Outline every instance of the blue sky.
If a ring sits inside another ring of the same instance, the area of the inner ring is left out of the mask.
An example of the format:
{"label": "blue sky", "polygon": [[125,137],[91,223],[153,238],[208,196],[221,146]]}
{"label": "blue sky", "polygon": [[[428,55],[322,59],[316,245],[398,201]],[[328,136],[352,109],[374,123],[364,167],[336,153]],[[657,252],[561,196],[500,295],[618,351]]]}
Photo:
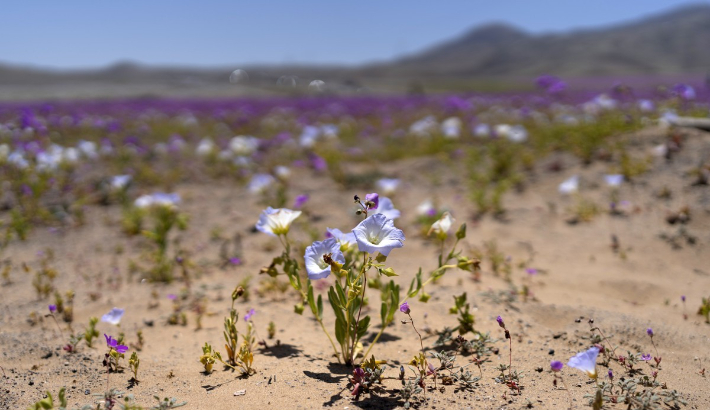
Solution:
{"label": "blue sky", "polygon": [[0,62],[59,68],[98,67],[125,60],[154,65],[213,66],[231,67],[257,63],[279,64],[286,63],[354,64],[388,59],[414,52],[462,34],[474,26],[490,22],[506,22],[533,33],[588,28],[619,23],[675,8],[688,2],[652,0],[500,0],[494,1],[464,0],[419,1],[415,0],[357,0],[353,1],[297,0],[234,1],[218,0],[191,1],[175,0],[99,0],[85,1],[29,0],[5,2],[2,7],[2,22],[0,29]]}

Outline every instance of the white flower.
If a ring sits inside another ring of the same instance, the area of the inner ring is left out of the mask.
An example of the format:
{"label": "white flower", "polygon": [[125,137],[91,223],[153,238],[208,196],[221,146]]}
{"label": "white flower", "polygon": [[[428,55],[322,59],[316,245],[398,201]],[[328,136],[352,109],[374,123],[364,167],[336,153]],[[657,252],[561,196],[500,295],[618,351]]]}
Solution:
{"label": "white flower", "polygon": [[66,149],[65,149],[63,153],[63,160],[70,163],[76,163],[79,159],[79,150],[75,148],[71,147]]}
{"label": "white flower", "polygon": [[126,310],[122,309],[114,307],[112,310],[102,316],[101,321],[115,325],[119,324],[123,315],[125,311]]}
{"label": "white flower", "polygon": [[[363,251],[371,254],[378,252],[385,256],[389,254],[392,249],[403,247],[403,242],[405,239],[403,232],[395,227],[393,221],[380,214],[375,214],[370,216],[358,224],[353,230],[358,246],[359,251]],[[380,199],[380,204],[382,203],[382,199]]]}
{"label": "white flower", "polygon": [[450,117],[443,121],[441,125],[441,130],[445,137],[451,139],[456,139],[460,137],[462,122],[458,117]]}
{"label": "white flower", "polygon": [[27,161],[22,153],[17,151],[15,151],[8,155],[7,161],[17,167],[23,169],[28,167],[29,166],[29,162]]}
{"label": "white flower", "polygon": [[255,174],[250,181],[247,187],[248,191],[253,194],[263,193],[275,180],[274,177],[269,174]]}
{"label": "white flower", "polygon": [[98,157],[97,146],[95,142],[81,140],[77,145],[77,148],[87,157],[93,159]]}
{"label": "white flower", "polygon": [[249,136],[235,136],[230,140],[229,149],[237,155],[242,155],[246,156],[250,155],[257,150],[259,144],[259,140],[257,138]]}
{"label": "white flower", "polygon": [[196,151],[197,155],[202,156],[206,156],[214,151],[215,147],[214,143],[213,142],[210,138],[203,138],[199,143],[196,149]]}
{"label": "white flower", "polygon": [[326,228],[327,235],[335,239],[340,245],[340,249],[344,251],[350,248],[356,244],[356,240],[355,235],[351,232],[347,233],[343,233],[343,232],[336,228]]}
{"label": "white flower", "polygon": [[509,141],[518,143],[526,141],[528,136],[527,130],[521,125],[517,125],[510,128],[506,137]]}
{"label": "white flower", "polygon": [[568,194],[573,193],[578,191],[579,179],[578,175],[573,175],[559,185],[558,190],[561,194]]}
{"label": "white flower", "polygon": [[318,241],[307,247],[304,256],[307,273],[310,280],[323,279],[329,276],[331,272],[331,265],[325,260],[324,256],[327,256],[334,261],[342,265],[346,262],[343,254],[340,249],[340,245],[335,238],[330,238],[323,241]]}
{"label": "white flower", "polygon": [[174,207],[178,205],[181,201],[180,196],[176,193],[166,194],[168,193],[152,193],[154,194],[145,195],[141,196],[134,201],[134,206],[141,208],[147,208],[153,206],[159,206]]}
{"label": "white flower", "polygon": [[390,178],[382,178],[377,181],[376,184],[378,188],[384,195],[390,195],[394,193],[397,189],[400,183],[400,179]]}
{"label": "white flower", "polygon": [[653,155],[657,157],[664,157],[666,156],[668,152],[668,148],[666,144],[664,143],[653,147],[652,152]]}
{"label": "white flower", "polygon": [[431,199],[426,199],[421,203],[417,206],[416,210],[418,215],[420,215],[425,216],[430,215],[436,212],[434,205]]}
{"label": "white flower", "polygon": [[274,169],[274,173],[279,179],[286,180],[291,176],[291,171],[288,167],[284,166],[276,166]]}
{"label": "white flower", "polygon": [[489,137],[491,134],[491,130],[489,125],[484,123],[476,125],[473,131],[474,135],[478,137]]}
{"label": "white flower", "polygon": [[624,180],[624,176],[620,174],[611,174],[603,176],[607,185],[612,187],[616,187],[620,186],[623,182]]}
{"label": "white flower", "polygon": [[118,190],[123,189],[129,184],[132,178],[131,175],[119,175],[111,177],[110,181],[110,185],[112,189]]}
{"label": "white flower", "polygon": [[262,212],[256,225],[256,229],[262,232],[272,236],[284,235],[288,233],[291,224],[295,219],[301,215],[302,211],[295,211],[284,208],[274,209],[269,207]]}
{"label": "white flower", "polygon": [[637,103],[639,110],[643,112],[651,112],[655,110],[655,106],[653,102],[653,101],[646,99],[639,99]]}
{"label": "white flower", "polygon": [[304,127],[301,134],[299,138],[299,143],[302,147],[306,148],[310,148],[314,146],[320,134],[320,128],[310,125]]}
{"label": "white flower", "polygon": [[430,235],[432,232],[442,239],[446,238],[451,227],[455,221],[448,211],[444,212],[440,219],[433,223],[427,235]]}
{"label": "white flower", "polygon": [[575,368],[586,372],[589,377],[593,379],[597,379],[596,366],[596,360],[600,350],[596,347],[592,347],[586,351],[579,353],[570,359],[567,365],[572,368]]}
{"label": "white flower", "polygon": [[399,210],[395,209],[392,202],[389,198],[385,197],[380,197],[378,207],[371,212],[371,214],[380,214],[384,215],[388,219],[393,220],[399,217],[401,213]]}
{"label": "white flower", "polygon": [[413,123],[410,127],[410,133],[417,136],[424,137],[429,136],[437,127],[437,123],[436,119],[432,116],[428,116],[424,118]]}

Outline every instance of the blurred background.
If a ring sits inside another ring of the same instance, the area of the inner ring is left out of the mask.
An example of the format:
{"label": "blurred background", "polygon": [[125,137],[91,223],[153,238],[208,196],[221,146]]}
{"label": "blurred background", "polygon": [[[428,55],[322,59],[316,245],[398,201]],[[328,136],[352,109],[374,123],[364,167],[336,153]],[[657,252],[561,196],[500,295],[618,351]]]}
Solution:
{"label": "blurred background", "polygon": [[314,91],[332,94],[366,93],[383,94],[457,92],[506,92],[533,89],[535,77],[546,74],[564,78],[569,89],[607,88],[616,80],[632,86],[675,83],[707,84],[710,66],[710,2],[685,2],[657,0],[576,2],[566,0],[530,1],[449,1],[441,3],[392,0],[350,2],[273,0],[268,2],[217,1],[128,1],[114,2],[74,1],[70,2],[38,1],[5,3],[0,34],[0,101],[66,98],[142,97],[222,97],[300,94]]}

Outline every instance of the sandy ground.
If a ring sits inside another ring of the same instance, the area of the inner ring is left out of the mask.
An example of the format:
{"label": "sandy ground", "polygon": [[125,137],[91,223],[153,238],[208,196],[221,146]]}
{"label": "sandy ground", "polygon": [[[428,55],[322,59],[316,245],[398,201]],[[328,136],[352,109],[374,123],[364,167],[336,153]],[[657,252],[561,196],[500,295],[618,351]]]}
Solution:
{"label": "sandy ground", "polygon": [[[405,288],[418,268],[434,269],[437,250],[414,223],[416,205],[428,197],[451,209],[458,222],[468,222],[468,235],[463,244],[467,253],[494,239],[500,250],[513,259],[513,283],[529,284],[536,300],[496,303],[481,296],[482,291],[507,289],[507,285],[484,260],[480,282],[473,282],[471,273],[451,271],[428,291],[433,295],[428,304],[411,301],[412,316],[421,330],[456,326],[456,318],[448,313],[454,296],[466,291],[475,313],[476,328],[499,339],[494,346],[501,350],[482,365],[483,378],[472,391],[448,386],[443,391],[428,391],[419,407],[435,409],[464,408],[567,408],[567,391],[553,387],[550,360],[564,361],[589,346],[589,317],[619,346],[617,353],[653,351],[645,329],[652,326],[662,362],[658,380],[679,391],[691,409],[710,409],[709,379],[699,373],[710,360],[710,328],[696,312],[703,297],[710,297],[710,234],[710,187],[690,185],[694,178],[685,174],[704,160],[710,146],[710,134],[688,130],[684,147],[670,163],[657,158],[649,172],[620,188],[620,197],[632,204],[628,217],[599,214],[592,221],[572,225],[566,222],[577,198],[558,195],[557,185],[575,172],[581,176],[580,195],[605,207],[609,190],[602,181],[609,164],[599,163],[586,167],[563,153],[540,161],[524,190],[505,195],[507,214],[503,222],[487,216],[476,222],[463,175],[464,164],[444,158],[425,158],[384,165],[381,171],[404,181],[392,199],[403,215],[395,224],[408,235],[404,248],[394,250],[388,260]],[[411,326],[396,320],[372,352],[391,364],[381,390],[352,399],[347,377],[352,371],[332,358],[330,345],[307,310],[302,317],[293,313],[296,293],[257,295],[258,271],[279,251],[276,239],[251,231],[263,206],[253,196],[225,181],[202,185],[181,185],[177,190],[184,198],[182,209],[191,215],[190,230],[176,234],[203,270],[191,289],[203,291],[210,300],[202,330],[195,330],[195,314],[189,311],[187,327],[167,325],[172,303],[166,296],[185,288],[182,282],[165,285],[144,283],[128,274],[128,258],[138,260],[148,245],[143,238],[128,238],[120,232],[118,207],[90,208],[85,226],[59,231],[37,228],[26,243],[11,243],[2,256],[12,261],[11,282],[0,288],[0,365],[4,370],[0,392],[0,408],[23,408],[66,385],[70,407],[92,403],[107,387],[106,372],[101,363],[105,350],[102,336],[93,349],[82,345],[74,355],[60,349],[66,343],[49,317],[32,326],[27,320],[32,311],[45,314],[49,300],[39,300],[20,265],[38,266],[36,253],[52,247],[59,276],[55,284],[60,291],[76,290],[74,330],[82,330],[90,316],[99,316],[115,306],[127,309],[119,329],[135,344],[135,330],[142,330],[146,341],[140,356],[139,385],[129,386],[130,371],[111,375],[108,384],[136,397],[141,405],[153,404],[153,396],[176,397],[192,409],[275,408],[398,408],[404,404],[396,395],[402,384],[396,379],[399,364],[406,364],[419,349],[419,341]],[[255,307],[254,321],[262,337],[270,320],[276,322],[278,345],[272,340],[268,349],[259,349],[255,357],[256,374],[246,379],[218,365],[213,373],[205,376],[199,360],[203,343],[222,346],[222,319],[228,313],[230,291],[246,276],[251,276],[252,299],[237,303],[241,314]],[[290,189],[291,196],[309,193],[310,224],[321,232],[328,226],[347,230],[356,225],[351,195],[374,191],[368,187],[359,192],[343,191],[327,178],[299,170]],[[494,318],[503,315],[513,336],[513,368],[524,374],[520,396],[495,380],[497,366],[509,360],[507,344]],[[220,225],[226,236],[243,235],[244,265],[223,269],[219,267],[220,242],[210,240],[210,229]],[[575,408],[584,408],[594,387],[582,372],[565,367],[563,372]],[[681,241],[677,250],[658,235],[675,235],[680,227],[666,223],[666,215],[687,205],[692,219],[683,228],[697,239],[694,245]],[[631,137],[640,152],[663,141],[663,134],[651,128]],[[545,271],[532,278],[516,265],[533,255],[532,266]],[[617,235],[625,259],[611,249],[611,234]],[[654,194],[666,185],[673,192],[670,199],[660,199]],[[100,322],[99,332],[118,334],[116,327]],[[292,235],[306,244],[307,236],[295,225]],[[564,164],[562,172],[547,171],[552,161]],[[326,326],[332,330],[333,316],[326,305]],[[153,290],[158,293],[159,306],[151,307]],[[620,365],[610,364],[618,377],[624,376]],[[431,347],[436,337],[426,337],[424,347]],[[470,364],[470,357],[459,357],[457,364]],[[379,322],[378,306],[372,312],[374,324]],[[117,256],[116,246],[123,246],[125,252]],[[642,363],[645,375],[653,369]],[[681,295],[688,297],[685,308],[681,302]]]}

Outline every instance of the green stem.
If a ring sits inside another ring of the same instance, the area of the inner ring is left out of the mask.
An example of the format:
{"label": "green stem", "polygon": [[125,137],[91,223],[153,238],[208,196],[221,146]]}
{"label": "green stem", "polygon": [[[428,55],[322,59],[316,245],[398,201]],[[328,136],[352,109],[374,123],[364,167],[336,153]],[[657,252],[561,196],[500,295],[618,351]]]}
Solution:
{"label": "green stem", "polygon": [[[429,278],[423,283],[420,289],[420,291],[424,289],[424,287],[434,280],[435,279],[435,275],[433,274],[438,271],[453,268],[455,268],[459,265],[443,265],[431,273]],[[400,302],[403,303],[409,298],[409,295],[406,295],[404,299]]]}
{"label": "green stem", "polygon": [[368,348],[363,357],[367,358],[371,350],[378,341],[381,336],[384,332],[387,326],[393,322],[391,321],[390,321],[385,324],[383,324],[383,326],[379,332],[377,334]]}

